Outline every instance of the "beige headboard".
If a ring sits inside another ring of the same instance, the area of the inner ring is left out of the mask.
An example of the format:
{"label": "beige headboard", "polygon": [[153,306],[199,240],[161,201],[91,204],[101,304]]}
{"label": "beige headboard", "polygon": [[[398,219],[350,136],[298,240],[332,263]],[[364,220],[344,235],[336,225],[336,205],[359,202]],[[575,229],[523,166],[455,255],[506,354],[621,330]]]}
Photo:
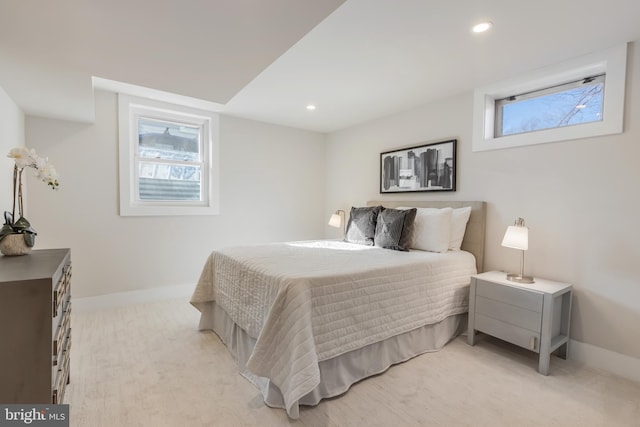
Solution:
{"label": "beige headboard", "polygon": [[470,218],[466,229],[465,236],[461,248],[471,253],[475,256],[478,273],[483,272],[484,258],[485,232],[486,208],[486,202],[478,201],[404,201],[371,201],[367,202],[367,206],[374,206],[381,205],[388,208],[405,207],[440,208],[446,207],[459,208],[469,206],[472,208]]}

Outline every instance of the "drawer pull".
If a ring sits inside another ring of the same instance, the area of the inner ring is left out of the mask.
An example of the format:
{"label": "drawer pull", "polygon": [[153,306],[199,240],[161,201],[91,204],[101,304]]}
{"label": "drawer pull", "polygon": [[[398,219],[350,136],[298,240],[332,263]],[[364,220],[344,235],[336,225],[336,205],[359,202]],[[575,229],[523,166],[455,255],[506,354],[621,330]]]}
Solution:
{"label": "drawer pull", "polygon": [[532,350],[536,350],[536,344],[537,338],[536,336],[532,336],[530,340],[530,349]]}

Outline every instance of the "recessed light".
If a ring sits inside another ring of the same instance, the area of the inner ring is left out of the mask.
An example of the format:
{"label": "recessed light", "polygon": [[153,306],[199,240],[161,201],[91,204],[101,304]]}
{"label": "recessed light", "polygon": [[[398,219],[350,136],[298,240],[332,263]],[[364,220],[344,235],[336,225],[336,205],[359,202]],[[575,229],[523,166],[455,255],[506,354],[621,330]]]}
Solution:
{"label": "recessed light", "polygon": [[306,106],[306,109],[311,111],[316,109],[316,106],[312,104],[310,104]]}
{"label": "recessed light", "polygon": [[482,33],[487,31],[492,28],[493,24],[491,22],[487,21],[486,22],[482,22],[476,25],[471,30],[475,33]]}

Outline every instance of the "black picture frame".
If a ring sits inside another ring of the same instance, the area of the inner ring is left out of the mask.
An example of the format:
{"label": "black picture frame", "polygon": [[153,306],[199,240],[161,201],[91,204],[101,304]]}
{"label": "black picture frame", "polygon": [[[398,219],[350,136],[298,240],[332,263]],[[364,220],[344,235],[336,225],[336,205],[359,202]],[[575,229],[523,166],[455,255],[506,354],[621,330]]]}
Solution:
{"label": "black picture frame", "polygon": [[456,191],[456,168],[457,162],[456,157],[457,139],[448,140],[430,143],[380,153],[380,193],[432,192],[443,191]]}

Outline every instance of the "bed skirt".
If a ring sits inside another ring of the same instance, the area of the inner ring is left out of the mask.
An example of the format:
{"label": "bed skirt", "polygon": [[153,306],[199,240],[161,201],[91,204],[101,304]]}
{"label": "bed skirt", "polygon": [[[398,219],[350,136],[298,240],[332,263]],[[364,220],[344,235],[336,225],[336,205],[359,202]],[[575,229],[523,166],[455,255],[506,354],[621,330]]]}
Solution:
{"label": "bed skirt", "polygon": [[[384,372],[391,366],[408,360],[423,353],[437,351],[466,329],[467,313],[450,316],[438,323],[425,326],[332,358],[319,362],[321,380],[319,385],[309,393],[298,400],[298,405],[316,405],[323,399],[337,396],[347,391],[351,385],[365,378]],[[225,311],[214,302],[198,303],[201,314],[199,330],[213,330],[220,338],[237,362],[241,374],[261,390],[266,405],[277,408],[285,408],[283,397],[279,389],[266,378],[257,376],[247,370],[246,364],[257,341],[234,323]],[[298,411],[296,407],[294,411],[296,418]]]}

